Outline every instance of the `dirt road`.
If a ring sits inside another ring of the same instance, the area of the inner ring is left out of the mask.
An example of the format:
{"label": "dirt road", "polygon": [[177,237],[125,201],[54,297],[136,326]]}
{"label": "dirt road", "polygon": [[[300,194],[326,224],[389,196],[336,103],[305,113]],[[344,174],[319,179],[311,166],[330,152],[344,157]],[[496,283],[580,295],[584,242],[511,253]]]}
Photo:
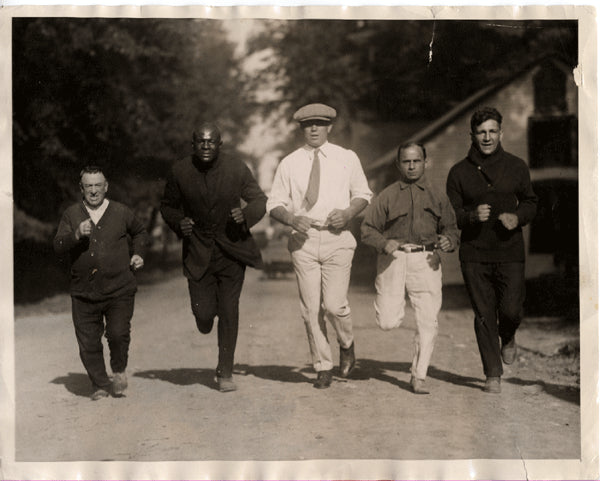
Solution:
{"label": "dirt road", "polygon": [[[414,326],[412,310],[399,330],[384,333],[374,324],[371,287],[351,287],[350,302],[353,309],[358,367],[349,380],[335,379],[331,389],[315,390],[305,331],[300,320],[295,278],[263,279],[260,272],[249,269],[241,301],[241,321],[234,378],[240,389],[232,393],[218,393],[212,380],[217,356],[216,330],[204,337],[197,331],[190,312],[186,282],[178,272],[167,275],[159,282],[141,286],[136,301],[129,366],[129,387],[126,397],[91,402],[89,382],[79,359],[70,316],[70,298],[62,294],[38,304],[16,308],[15,333],[16,395],[16,435],[15,458],[17,462],[124,461],[161,463],[124,463],[116,475],[111,462],[80,465],[60,464],[64,479],[84,468],[83,479],[160,477],[166,468],[170,480],[185,477],[166,461],[228,461],[224,463],[200,463],[189,476],[198,479],[214,476],[237,478],[308,478],[315,468],[318,478],[336,477],[360,479],[361,473],[376,473],[369,460],[388,460],[380,478],[446,477],[456,467],[459,479],[493,477],[500,472],[504,479],[523,479],[544,467],[560,477],[561,464],[541,460],[579,459],[580,455],[580,423],[578,329],[553,318],[527,318],[517,336],[521,348],[518,362],[505,368],[501,395],[483,393],[483,375],[472,326],[472,316],[461,286],[446,288],[438,340],[429,373],[430,395],[413,395],[408,384]],[[504,473],[492,463],[462,460],[517,460]],[[46,477],[46,464],[27,464],[34,478]],[[298,461],[291,463],[237,463],[241,461]],[[418,460],[455,461],[439,466]]]}

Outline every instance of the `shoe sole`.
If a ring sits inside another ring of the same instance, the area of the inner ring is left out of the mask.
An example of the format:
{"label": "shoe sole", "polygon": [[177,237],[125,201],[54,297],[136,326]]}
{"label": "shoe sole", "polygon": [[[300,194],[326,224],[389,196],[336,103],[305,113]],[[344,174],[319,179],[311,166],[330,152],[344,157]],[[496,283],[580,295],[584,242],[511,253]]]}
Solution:
{"label": "shoe sole", "polygon": [[233,392],[237,390],[237,389],[238,388],[234,387],[226,388],[219,388],[219,392],[225,393],[226,392]]}

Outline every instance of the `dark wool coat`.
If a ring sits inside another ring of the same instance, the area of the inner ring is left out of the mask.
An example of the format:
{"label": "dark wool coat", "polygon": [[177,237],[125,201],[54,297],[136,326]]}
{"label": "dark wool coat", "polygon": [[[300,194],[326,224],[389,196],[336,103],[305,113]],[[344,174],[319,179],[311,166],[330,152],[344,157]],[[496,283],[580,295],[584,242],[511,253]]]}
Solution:
{"label": "dark wool coat", "polygon": [[[216,162],[208,169],[201,170],[195,166],[191,157],[183,160],[175,164],[167,181],[161,205],[161,213],[166,222],[179,237],[183,237],[179,222],[185,217],[191,218],[195,223],[191,237],[183,238],[182,254],[184,275],[189,279],[196,280],[200,279],[209,265],[213,248],[216,244],[228,255],[246,265],[258,268],[262,266],[261,254],[248,229],[258,222],[265,214],[266,196],[260,188],[249,169],[242,161],[228,157],[222,151]],[[239,226],[231,216],[231,209],[241,206],[240,198],[247,204],[242,209],[246,221],[245,225]]]}

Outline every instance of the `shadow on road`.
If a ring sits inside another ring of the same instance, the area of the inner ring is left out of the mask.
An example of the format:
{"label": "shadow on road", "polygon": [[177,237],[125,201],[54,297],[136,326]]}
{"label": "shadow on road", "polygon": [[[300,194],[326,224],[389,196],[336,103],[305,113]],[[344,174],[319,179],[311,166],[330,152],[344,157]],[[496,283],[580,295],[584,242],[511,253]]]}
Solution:
{"label": "shadow on road", "polygon": [[[409,380],[411,363],[405,362],[386,362],[363,358],[357,360],[357,365],[350,375],[348,380],[361,381],[366,381],[370,379],[374,379],[391,384],[407,391],[411,391]],[[315,376],[310,366],[300,369],[296,367],[276,365],[254,366],[241,364],[237,365],[234,372],[241,372],[247,375],[251,375],[267,380],[290,383],[313,383]],[[482,390],[482,380],[441,370],[431,365],[428,375],[433,378],[449,383]],[[400,379],[390,372],[406,373],[407,380]],[[334,367],[333,376],[339,376],[338,369]],[[307,376],[305,373],[313,373]]]}
{"label": "shadow on road", "polygon": [[215,375],[215,369],[183,368],[176,368],[178,369],[158,370],[150,370],[135,372],[132,376],[148,379],[156,379],[178,385],[186,386],[196,384],[200,384],[208,387],[212,389],[218,389],[217,385],[214,379]]}
{"label": "shadow on road", "polygon": [[527,380],[516,378],[507,378],[502,381],[522,387],[527,393],[536,394],[544,392],[561,400],[580,405],[580,391],[578,388],[571,386],[560,385],[537,380]]}
{"label": "shadow on road", "polygon": [[[359,359],[357,367],[350,377],[352,379],[361,380],[376,379],[384,382],[388,382],[405,390],[411,391],[411,387],[409,381],[400,380],[387,373],[390,371],[402,372],[410,375],[411,362],[386,362],[368,359]],[[481,390],[481,380],[476,378],[462,376],[458,374],[438,369],[434,366],[430,366],[428,372],[428,377],[434,378],[444,382]]]}
{"label": "shadow on road", "polygon": [[88,375],[83,373],[68,373],[68,375],[55,378],[50,382],[54,384],[63,384],[68,391],[75,395],[83,397],[87,397],[92,393],[92,389]]}
{"label": "shadow on road", "polygon": [[294,366],[274,365],[253,366],[244,364],[236,365],[234,369],[234,373],[240,371],[247,375],[252,375],[261,379],[291,383],[310,383],[314,382],[314,378],[303,374],[313,372],[311,367],[299,368]]}

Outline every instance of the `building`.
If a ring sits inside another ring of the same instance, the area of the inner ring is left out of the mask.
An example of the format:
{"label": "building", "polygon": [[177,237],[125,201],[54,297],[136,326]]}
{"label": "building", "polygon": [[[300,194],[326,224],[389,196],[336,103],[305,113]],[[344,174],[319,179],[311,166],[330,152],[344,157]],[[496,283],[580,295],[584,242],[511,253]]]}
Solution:
{"label": "building", "polygon": [[[406,140],[425,143],[429,164],[427,175],[431,183],[444,191],[448,171],[454,164],[465,157],[470,145],[470,117],[477,108],[484,106],[495,106],[503,116],[503,148],[527,161],[530,168],[534,189],[539,197],[538,215],[530,227],[525,229],[526,247],[528,251],[527,276],[532,277],[561,269],[571,272],[578,269],[578,191],[577,187],[578,165],[578,95],[571,68],[558,57],[545,57],[534,62],[505,80],[481,89],[447,113]],[[396,152],[394,148],[365,168],[372,189],[377,193],[398,178],[394,162]],[[461,282],[457,256],[448,256],[445,283]]]}

